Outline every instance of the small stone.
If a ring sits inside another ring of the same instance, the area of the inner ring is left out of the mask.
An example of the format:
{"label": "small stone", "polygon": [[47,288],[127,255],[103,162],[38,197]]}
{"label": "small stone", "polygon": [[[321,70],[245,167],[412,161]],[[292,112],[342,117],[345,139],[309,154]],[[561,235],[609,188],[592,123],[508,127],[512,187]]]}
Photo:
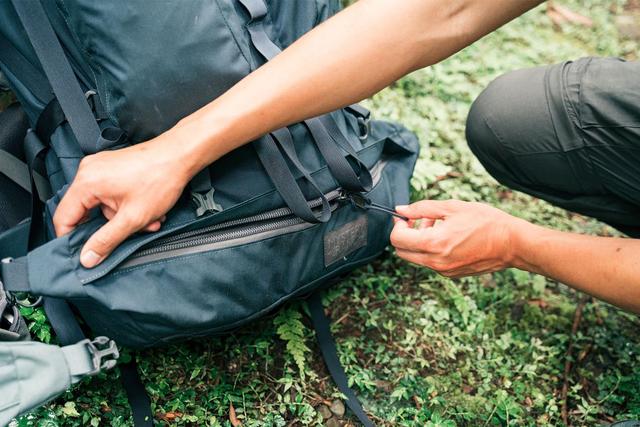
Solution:
{"label": "small stone", "polygon": [[318,414],[319,412],[322,417],[322,418],[326,420],[332,417],[332,413],[329,408],[325,405],[321,405],[317,408]]}
{"label": "small stone", "polygon": [[333,417],[325,421],[325,427],[341,427],[341,425],[337,418]]}
{"label": "small stone", "polygon": [[330,410],[338,417],[343,417],[345,413],[345,408],[344,403],[340,400],[334,400],[331,405]]}

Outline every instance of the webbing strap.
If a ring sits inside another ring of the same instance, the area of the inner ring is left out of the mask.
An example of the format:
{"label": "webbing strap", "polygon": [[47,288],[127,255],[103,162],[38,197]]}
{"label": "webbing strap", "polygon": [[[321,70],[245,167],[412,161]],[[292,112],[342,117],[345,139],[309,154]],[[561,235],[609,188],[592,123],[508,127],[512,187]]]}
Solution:
{"label": "webbing strap", "polygon": [[0,269],[3,283],[6,290],[12,292],[30,292],[30,286],[28,278],[28,270],[27,259],[24,257],[13,259],[4,259],[0,264]]}
{"label": "webbing strap", "polygon": [[345,107],[345,111],[346,110],[352,114],[364,119],[368,120],[370,118],[371,114],[371,113],[368,109],[364,107],[359,104],[355,103]]}
{"label": "webbing strap", "polygon": [[60,43],[39,0],[11,0],[16,11],[28,35],[34,49],[57,98],[65,114],[73,132],[83,152],[87,154],[98,152],[97,145],[100,131],[97,123]]}
{"label": "webbing strap", "polygon": [[0,260],[9,257],[15,258],[23,256],[28,252],[28,246],[30,227],[30,220],[26,220],[3,232],[0,236]]}
{"label": "webbing strap", "polygon": [[[372,180],[368,169],[362,164],[354,150],[341,132],[330,115],[325,115],[318,118],[314,118],[304,121],[313,137],[331,172],[341,186],[350,191],[370,191]],[[239,0],[248,12],[251,18],[247,26],[252,42],[260,54],[268,61],[282,51],[269,37],[264,26],[264,19],[267,13],[267,8],[264,0]],[[360,176],[358,176],[338,147],[343,147],[358,165]]]}
{"label": "webbing strap", "polygon": [[333,120],[330,116],[325,115],[319,118],[308,119],[304,122],[313,137],[331,172],[341,186],[346,190],[358,192],[367,191],[371,190],[372,182],[372,178],[367,168],[358,158],[354,151],[350,156],[357,162],[360,172],[360,176],[356,175],[354,170],[346,158],[339,150],[339,146],[345,147],[350,146],[347,141],[345,145],[340,143],[341,137],[337,134],[332,134],[327,131],[332,128]]}
{"label": "webbing strap", "polygon": [[53,97],[52,90],[47,80],[37,68],[23,56],[21,52],[16,49],[11,42],[9,42],[0,32],[0,60],[14,76],[18,77],[23,81],[27,82],[27,86],[32,90],[34,94],[41,102],[46,103]]}
{"label": "webbing strap", "polygon": [[119,365],[121,381],[127,395],[128,401],[132,411],[132,415],[135,427],[153,427],[153,415],[151,411],[151,406],[150,399],[144,387],[138,371],[136,358],[133,355],[131,361],[127,363]]}
{"label": "webbing strap", "polygon": [[85,341],[83,340],[74,344],[61,347],[61,350],[66,360],[71,377],[72,383],[76,383],[86,376],[91,374],[95,371],[95,367],[92,355]]}
{"label": "webbing strap", "polygon": [[46,241],[45,234],[45,227],[43,214],[44,210],[44,204],[39,200],[38,196],[46,200],[50,197],[50,188],[47,180],[36,178],[35,172],[39,170],[44,172],[44,162],[43,158],[46,148],[33,131],[29,130],[25,136],[24,145],[25,155],[30,172],[32,189],[31,194],[31,217],[28,248],[32,249],[41,245]]}
{"label": "webbing strap", "polygon": [[322,213],[320,217],[320,222],[328,221],[331,213],[331,207],[326,197],[322,191],[318,186],[308,170],[301,162],[296,152],[292,136],[288,128],[283,128],[273,132],[272,135],[283,150],[291,162],[303,175],[306,180],[313,188],[321,200],[322,206]]}
{"label": "webbing strap", "polygon": [[190,188],[192,192],[205,193],[210,190],[212,186],[210,174],[208,167],[206,167],[198,172],[191,180],[189,184]]}
{"label": "webbing strap", "polygon": [[324,209],[319,213],[314,212],[309,206],[301,190],[287,165],[272,136],[268,134],[254,141],[253,145],[258,157],[277,190],[285,202],[296,216],[310,223],[327,222],[332,211]]}
{"label": "webbing strap", "polygon": [[68,303],[64,300],[56,298],[46,297],[44,299],[43,306],[48,319],[52,326],[61,345],[69,345],[85,338],[85,335]]}
{"label": "webbing strap", "polygon": [[[26,191],[31,193],[32,189],[30,172],[28,165],[7,151],[0,149],[0,174],[4,175]],[[46,201],[50,195],[50,191],[48,181],[40,174],[35,171],[32,171],[34,181],[39,197],[42,202]]]}
{"label": "webbing strap", "polygon": [[29,175],[29,170],[27,164],[23,162],[8,152],[0,149],[0,173],[4,175],[25,190],[31,193],[31,179]]}
{"label": "webbing strap", "polygon": [[339,360],[335,343],[330,331],[330,319],[325,315],[320,292],[317,292],[308,299],[308,306],[311,316],[312,323],[315,330],[318,343],[328,370],[341,393],[346,396],[346,404],[362,424],[366,427],[374,427],[373,423],[364,411],[356,395],[348,385],[348,380],[345,372]]}

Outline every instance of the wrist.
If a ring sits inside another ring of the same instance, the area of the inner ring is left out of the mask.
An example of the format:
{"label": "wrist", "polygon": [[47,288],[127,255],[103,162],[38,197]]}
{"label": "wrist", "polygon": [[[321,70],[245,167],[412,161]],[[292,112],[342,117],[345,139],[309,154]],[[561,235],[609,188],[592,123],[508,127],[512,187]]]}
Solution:
{"label": "wrist", "polygon": [[176,177],[187,182],[201,170],[211,164],[225,153],[218,150],[217,144],[213,143],[218,139],[217,129],[213,126],[203,126],[202,120],[191,119],[178,122],[175,126],[150,142],[157,145],[170,156],[170,160],[173,166],[174,172]]}
{"label": "wrist", "polygon": [[250,139],[254,135],[245,135],[247,126],[242,126],[242,114],[222,111],[217,105],[217,100],[210,104],[182,119],[172,128],[167,133],[172,135],[168,139],[181,145],[183,168],[186,174],[191,178],[201,170]]}
{"label": "wrist", "polygon": [[507,264],[511,267],[535,273],[540,273],[539,269],[536,262],[536,248],[538,243],[544,238],[544,234],[549,230],[520,219],[510,227],[510,256]]}

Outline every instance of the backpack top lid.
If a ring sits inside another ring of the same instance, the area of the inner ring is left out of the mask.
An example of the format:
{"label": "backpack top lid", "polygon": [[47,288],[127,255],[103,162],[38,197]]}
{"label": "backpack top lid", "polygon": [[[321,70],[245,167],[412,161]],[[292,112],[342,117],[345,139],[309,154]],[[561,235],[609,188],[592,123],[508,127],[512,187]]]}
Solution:
{"label": "backpack top lid", "polygon": [[[264,62],[251,44],[247,29],[252,23],[249,14],[238,0],[195,0],[188,2],[156,1],[151,8],[147,0],[117,1],[68,0],[42,3],[83,85],[97,92],[106,113],[113,123],[125,130],[132,142],[145,140],[165,131],[179,120],[219,96]],[[261,23],[271,38],[284,48],[337,10],[338,2],[334,0],[307,0],[303,1],[267,0],[267,13]],[[4,23],[0,32],[31,64],[40,65],[10,2],[0,2],[0,20]],[[12,74],[5,64],[0,64],[33,122],[47,102],[36,98],[29,83],[21,76]]]}

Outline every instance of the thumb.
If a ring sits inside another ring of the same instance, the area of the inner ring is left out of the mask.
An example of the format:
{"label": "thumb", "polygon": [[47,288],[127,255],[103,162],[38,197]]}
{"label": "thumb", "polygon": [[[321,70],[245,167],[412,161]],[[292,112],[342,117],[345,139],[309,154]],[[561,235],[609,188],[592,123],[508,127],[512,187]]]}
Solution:
{"label": "thumb", "polygon": [[121,243],[131,235],[142,228],[147,225],[136,219],[125,211],[120,210],[108,222],[95,232],[85,244],[81,252],[80,259],[81,264],[86,268],[93,268],[99,264]]}
{"label": "thumb", "polygon": [[455,200],[435,201],[437,200],[423,200],[410,205],[400,206],[396,206],[397,212],[411,219],[429,218],[432,219],[443,219],[453,211],[458,204],[463,202]]}

